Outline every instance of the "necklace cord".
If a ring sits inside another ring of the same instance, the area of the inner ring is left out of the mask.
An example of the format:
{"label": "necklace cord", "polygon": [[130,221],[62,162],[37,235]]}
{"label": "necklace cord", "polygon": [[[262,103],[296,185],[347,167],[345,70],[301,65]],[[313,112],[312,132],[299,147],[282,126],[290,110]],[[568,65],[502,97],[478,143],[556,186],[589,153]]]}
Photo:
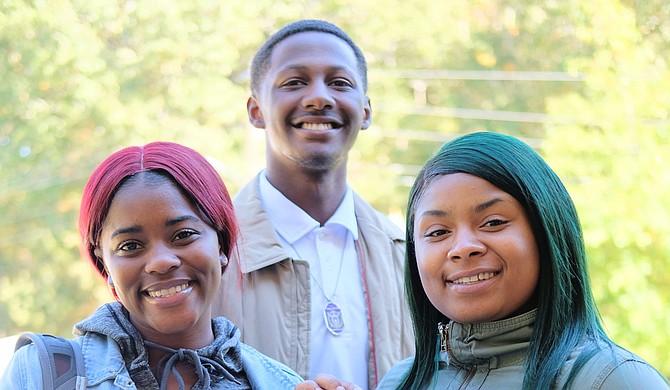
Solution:
{"label": "necklace cord", "polygon": [[[341,335],[344,329],[345,324],[342,311],[338,305],[334,302],[339,284],[348,242],[349,230],[346,230],[342,251],[338,273],[333,291],[330,298],[326,294],[324,289],[311,271],[311,267],[308,267],[310,276],[328,303],[323,310],[323,315],[325,327],[332,335],[337,336]],[[292,249],[297,257],[309,261],[309,260],[303,258],[294,245],[286,241],[287,243]],[[318,262],[319,253],[317,249],[316,253]]]}
{"label": "necklace cord", "polygon": [[[320,284],[311,271],[311,266],[310,269],[310,276],[317,286],[326,300],[329,302],[332,302],[336,295],[337,290],[343,266],[343,262],[346,251],[347,240],[350,234],[349,230],[346,230],[346,234],[342,251],[338,273],[333,291],[330,299],[326,294],[324,288]],[[295,253],[296,253],[297,257],[303,260],[307,260],[298,251],[293,244],[289,244]]]}
{"label": "necklace cord", "polygon": [[241,384],[223,366],[214,360],[204,356],[198,355],[196,351],[189,349],[181,348],[177,350],[146,340],[143,344],[169,353],[159,361],[157,372],[161,373],[160,386],[161,390],[167,389],[167,381],[171,372],[174,375],[178,382],[180,390],[184,390],[185,385],[182,377],[176,367],[177,363],[181,361],[186,361],[194,366],[198,377],[198,381],[201,381],[205,389],[210,388],[211,379],[209,370],[204,367],[205,364],[210,367],[217,373],[221,373],[223,377],[238,384]]}

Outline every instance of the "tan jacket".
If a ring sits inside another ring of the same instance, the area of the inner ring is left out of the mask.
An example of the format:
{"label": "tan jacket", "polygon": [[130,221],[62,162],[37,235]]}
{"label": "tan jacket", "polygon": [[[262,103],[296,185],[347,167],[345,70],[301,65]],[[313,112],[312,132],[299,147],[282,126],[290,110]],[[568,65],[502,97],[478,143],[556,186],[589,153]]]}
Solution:
{"label": "tan jacket", "polygon": [[[259,181],[257,176],[235,196],[234,201],[241,232],[237,250],[224,273],[219,300],[214,306],[214,315],[224,315],[240,328],[243,342],[292,368],[305,378],[309,377],[310,351],[310,284],[309,263],[304,260],[293,259],[283,250],[276,232],[263,209],[259,193]],[[359,231],[359,238],[356,243],[368,312],[369,344],[369,388],[373,389],[386,372],[396,363],[414,354],[413,334],[403,289],[403,269],[405,244],[404,235],[393,223],[354,193],[355,210]]]}

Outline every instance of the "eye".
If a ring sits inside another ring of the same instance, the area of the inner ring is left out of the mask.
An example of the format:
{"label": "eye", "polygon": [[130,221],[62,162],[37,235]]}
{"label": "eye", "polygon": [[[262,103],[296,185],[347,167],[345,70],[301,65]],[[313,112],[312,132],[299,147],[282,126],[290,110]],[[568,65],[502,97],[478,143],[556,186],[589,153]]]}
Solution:
{"label": "eye", "polygon": [[126,241],[128,242],[123,242],[119,245],[117,250],[121,252],[130,252],[135,251],[139,249],[141,249],[141,245],[137,242],[133,241]]}
{"label": "eye", "polygon": [[335,87],[346,88],[353,88],[353,83],[346,79],[339,78],[334,80],[329,84]]}
{"label": "eye", "polygon": [[302,80],[298,79],[289,79],[281,84],[280,86],[283,87],[295,87],[305,85],[305,84]]}
{"label": "eye", "polygon": [[185,229],[187,230],[181,230],[175,234],[173,241],[184,241],[198,234],[198,232],[194,230],[190,229]]}
{"label": "eye", "polygon": [[431,230],[425,233],[424,236],[425,237],[438,237],[448,234],[448,230],[444,229],[437,229],[435,230]]}
{"label": "eye", "polygon": [[508,223],[509,221],[502,219],[498,218],[494,218],[485,222],[483,226],[486,227],[496,227],[504,225]]}

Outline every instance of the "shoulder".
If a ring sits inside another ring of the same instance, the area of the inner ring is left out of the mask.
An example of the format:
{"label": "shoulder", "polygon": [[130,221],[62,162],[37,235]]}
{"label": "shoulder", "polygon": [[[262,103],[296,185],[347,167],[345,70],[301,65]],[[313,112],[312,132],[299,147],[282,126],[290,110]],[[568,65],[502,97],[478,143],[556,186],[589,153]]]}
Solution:
{"label": "shoulder", "polygon": [[86,332],[82,335],[74,340],[81,346],[87,380],[87,384],[90,386],[100,385],[105,382],[110,383],[133,383],[126,369],[124,359],[119,346],[114,339],[106,335],[95,332]]}
{"label": "shoulder", "polygon": [[5,389],[42,389],[42,377],[39,356],[39,352],[36,346],[32,344],[28,344],[15,351],[0,380],[0,388]]}
{"label": "shoulder", "polygon": [[634,389],[657,390],[669,390],[670,386],[665,378],[653,367],[646,362],[641,360],[627,360],[619,363],[603,380],[599,389]]}
{"label": "shoulder", "polygon": [[589,384],[589,389],[651,389],[670,389],[668,383],[658,371],[642,358],[627,350],[611,342],[600,342],[596,351],[585,363],[575,377],[573,384],[579,384],[580,388],[585,384]]}
{"label": "shoulder", "polygon": [[670,387],[667,382],[657,370],[642,358],[618,346],[613,345],[614,357],[605,349],[600,351],[595,358],[601,360],[609,361],[601,372],[602,384],[598,389],[644,389],[648,390],[661,389],[670,389]]}
{"label": "shoulder", "polygon": [[235,194],[233,198],[233,202],[236,207],[247,207],[250,203],[253,204],[258,203],[259,205],[261,201],[260,199],[259,176],[262,173],[258,173],[249,181]]}
{"label": "shoulder", "polygon": [[295,385],[304,380],[294,371],[285,365],[261,353],[252,347],[244,343],[240,343],[242,360],[245,372],[253,388],[293,389]]}
{"label": "shoulder", "polygon": [[241,239],[247,229],[253,227],[253,234],[249,234],[251,237],[260,235],[262,236],[274,233],[274,228],[263,206],[263,202],[261,198],[259,183],[259,173],[242,188],[236,193],[232,200],[240,230],[240,237]]}
{"label": "shoulder", "polygon": [[387,236],[393,241],[400,243],[404,243],[405,237],[401,228],[391,221],[388,217],[372,207],[369,203],[362,198],[354,191],[354,204],[357,222],[359,223],[359,228],[364,232],[367,230],[376,230],[380,231]]}
{"label": "shoulder", "polygon": [[388,390],[397,389],[403,381],[407,375],[411,368],[414,361],[414,357],[410,357],[403,360],[392,367],[384,376],[375,390]]}

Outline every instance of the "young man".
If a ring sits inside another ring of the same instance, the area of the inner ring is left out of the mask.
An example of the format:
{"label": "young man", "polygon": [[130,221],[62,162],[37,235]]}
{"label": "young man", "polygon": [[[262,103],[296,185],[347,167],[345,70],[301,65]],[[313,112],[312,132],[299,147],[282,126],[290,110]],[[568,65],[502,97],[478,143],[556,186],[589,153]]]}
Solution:
{"label": "young man", "polygon": [[352,191],[346,180],[348,154],[360,130],[368,128],[371,122],[371,105],[367,95],[367,71],[365,57],[348,35],[338,27],[324,21],[304,20],[287,25],[267,40],[258,51],[251,64],[251,95],[247,104],[249,119],[254,127],[266,130],[266,168],[236,195],[234,202],[241,232],[237,256],[224,274],[218,314],[225,315],[240,327],[243,341],[286,364],[306,378],[313,378],[317,373],[326,372],[373,388],[392,365],[413,353],[412,331],[403,292],[404,235],[401,230]]}

